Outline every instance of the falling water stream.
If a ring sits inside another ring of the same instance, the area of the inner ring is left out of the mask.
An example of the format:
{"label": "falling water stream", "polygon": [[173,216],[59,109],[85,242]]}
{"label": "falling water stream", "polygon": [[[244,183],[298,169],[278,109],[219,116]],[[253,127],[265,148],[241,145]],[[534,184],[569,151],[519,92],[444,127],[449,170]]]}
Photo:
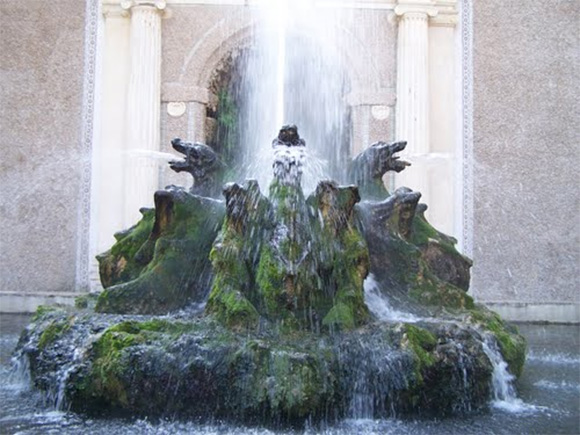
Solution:
{"label": "falling water stream", "polygon": [[243,60],[238,64],[239,79],[229,87],[238,110],[239,139],[242,150],[240,179],[251,178],[257,179],[263,191],[269,185],[272,177],[270,171],[263,169],[270,167],[272,159],[271,141],[282,124],[296,124],[299,128],[299,134],[307,141],[309,157],[304,169],[303,187],[306,194],[310,193],[320,179],[331,178],[343,183],[346,179],[346,168],[345,161],[350,147],[349,115],[346,99],[349,89],[345,63],[341,58],[338,48],[340,41],[340,25],[346,13],[344,9],[322,8],[309,1],[276,0],[265,2],[254,9],[256,24],[253,35],[252,46],[243,56]]}

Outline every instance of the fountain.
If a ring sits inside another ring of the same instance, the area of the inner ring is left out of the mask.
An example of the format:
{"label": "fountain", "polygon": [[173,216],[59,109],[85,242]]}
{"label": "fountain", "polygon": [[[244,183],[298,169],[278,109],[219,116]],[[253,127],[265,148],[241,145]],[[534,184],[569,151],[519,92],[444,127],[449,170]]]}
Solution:
{"label": "fountain", "polygon": [[[134,227],[115,235],[117,243],[98,258],[104,292],[78,299],[76,309],[41,307],[20,339],[16,355],[30,367],[31,382],[59,406],[96,416],[125,415],[190,419],[215,419],[273,426],[336,421],[345,418],[378,418],[403,415],[444,416],[484,409],[494,400],[506,399],[510,380],[522,372],[526,344],[516,330],[502,321],[496,314],[476,304],[467,293],[471,261],[455,250],[455,240],[435,230],[426,220],[419,193],[403,187],[389,195],[381,180],[386,171],[402,171],[409,166],[396,155],[407,143],[375,143],[349,162],[350,185],[341,185],[331,180],[320,180],[315,190],[306,196],[301,186],[303,167],[309,163],[308,148],[294,125],[285,125],[273,143],[273,178],[266,196],[255,179],[240,184],[223,179],[223,162],[210,147],[174,139],[172,146],[186,157],[169,163],[173,170],[190,172],[195,180],[192,189],[172,186],[155,193],[155,208],[141,210],[142,218]],[[223,185],[224,200],[211,196]],[[379,311],[368,303],[389,302]],[[385,306],[395,310],[391,316],[384,314]]]}
{"label": "fountain", "polygon": [[[349,160],[349,110],[345,97],[350,90],[344,67],[348,63],[336,48],[339,13],[329,8],[322,14],[313,14],[307,2],[299,2],[303,10],[288,12],[287,2],[256,36],[265,42],[263,50],[233,69],[234,78],[211,89],[219,98],[214,121],[236,132],[228,136],[218,129],[211,145],[174,139],[170,144],[184,159],[169,161],[171,170],[192,174],[191,189],[172,185],[154,193],[154,208],[141,208],[141,219],[132,227],[115,235],[116,243],[98,258],[103,292],[78,298],[76,308],[40,307],[20,339],[14,360],[29,376],[31,384],[55,407],[93,416],[128,416],[257,424],[267,426],[319,427],[348,419],[454,415],[478,411],[498,402],[517,403],[510,382],[522,372],[526,344],[521,336],[494,313],[475,303],[468,293],[471,261],[455,250],[455,240],[429,225],[420,193],[404,187],[388,193],[382,180],[386,173],[406,170],[410,165],[396,155],[407,147],[405,142],[377,142]],[[300,137],[297,125],[284,125],[272,143],[269,131],[289,118],[297,121],[307,141]],[[238,168],[227,167],[234,160],[244,161]],[[236,109],[246,117],[236,122]],[[289,37],[287,29],[300,30]],[[245,98],[234,102],[236,92]],[[309,44],[315,35],[319,44]]]}

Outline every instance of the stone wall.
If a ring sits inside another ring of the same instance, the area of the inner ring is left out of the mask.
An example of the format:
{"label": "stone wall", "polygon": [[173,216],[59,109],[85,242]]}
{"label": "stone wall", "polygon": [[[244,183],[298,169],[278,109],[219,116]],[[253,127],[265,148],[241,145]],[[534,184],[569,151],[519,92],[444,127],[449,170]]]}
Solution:
{"label": "stone wall", "polygon": [[580,300],[578,266],[580,262],[578,165],[580,161],[578,143],[580,61],[578,24],[580,17],[580,3],[573,0],[510,2],[499,0],[475,0],[473,9],[474,25],[474,168],[474,262],[472,289],[478,299],[489,302],[512,302],[549,305],[576,304],[569,307],[577,316]]}
{"label": "stone wall", "polygon": [[[41,292],[61,293],[74,291],[77,260],[77,241],[80,202],[82,110],[85,2],[77,0],[60,0],[57,7],[54,2],[42,0],[27,1],[3,0],[0,4],[0,145],[3,154],[0,163],[0,296],[30,294]],[[7,299],[2,297],[2,309],[9,309]]]}

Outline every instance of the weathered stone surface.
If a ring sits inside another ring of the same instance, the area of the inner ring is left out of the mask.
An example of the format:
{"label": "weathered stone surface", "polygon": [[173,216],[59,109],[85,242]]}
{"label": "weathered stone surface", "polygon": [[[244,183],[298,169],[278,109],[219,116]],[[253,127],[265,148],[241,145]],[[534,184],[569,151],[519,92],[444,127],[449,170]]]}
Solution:
{"label": "weathered stone surface", "polygon": [[272,145],[273,147],[282,145],[283,146],[298,146],[305,147],[305,140],[299,137],[297,125],[290,124],[288,125],[284,125],[280,130],[277,138],[273,140]]}
{"label": "weathered stone surface", "polygon": [[[68,400],[73,410],[97,414],[176,416],[287,424],[360,416],[382,418],[404,413],[446,415],[485,407],[490,393],[492,368],[496,358],[489,356],[489,345],[499,350],[514,375],[520,375],[525,357],[525,341],[495,314],[475,305],[466,292],[471,263],[454,249],[455,240],[436,231],[424,218],[425,205],[419,204],[420,194],[404,187],[382,200],[361,203],[357,186],[340,186],[332,181],[321,181],[313,194],[305,199],[300,183],[304,153],[294,153],[295,146],[278,145],[269,197],[263,196],[256,181],[224,186],[225,204],[175,188],[155,192],[155,210],[143,209],[141,222],[117,236],[117,245],[99,258],[105,291],[98,297],[94,314],[91,300],[78,300],[82,312],[39,311],[20,341],[20,353],[29,359],[34,385]],[[364,300],[364,283],[371,269],[378,287],[391,300],[422,306],[430,320],[413,324],[375,322]],[[144,318],[142,314],[164,314],[207,299],[204,313],[190,309],[161,318]],[[437,312],[445,314],[445,322],[434,322],[431,317]]]}
{"label": "weathered stone surface", "polygon": [[411,164],[400,159],[395,154],[405,149],[407,143],[403,142],[387,143],[379,141],[364,150],[351,161],[349,167],[349,176],[351,181],[358,186],[364,198],[369,198],[380,199],[384,198],[386,192],[383,181],[383,176],[386,172],[391,171],[400,172]]}
{"label": "weathered stone surface", "polygon": [[225,165],[211,147],[201,143],[193,143],[185,142],[178,138],[174,138],[171,143],[174,149],[185,156],[183,161],[171,161],[169,164],[172,170],[176,172],[186,172],[192,175],[194,181],[189,193],[196,195],[210,197],[216,197],[221,188],[222,180],[222,175],[225,169]]}
{"label": "weathered stone surface", "polygon": [[371,271],[388,290],[389,296],[399,297],[404,301],[408,296],[424,305],[469,308],[473,307],[473,299],[466,293],[469,285],[471,260],[461,255],[454,247],[456,240],[439,232],[428,223],[423,214],[426,207],[418,202],[421,195],[406,188],[399,188],[394,194],[381,201],[365,201],[358,206],[358,213],[369,248],[371,263]]}
{"label": "weathered stone surface", "polygon": [[351,328],[364,322],[369,315],[363,300],[363,282],[368,272],[368,252],[364,240],[354,226],[353,209],[359,198],[356,186],[341,187],[331,182],[321,182],[315,194],[306,201],[299,185],[277,181],[272,182],[269,199],[262,196],[256,183],[251,181],[244,187],[232,183],[225,188],[227,214],[221,233],[214,246],[212,255],[215,277],[207,308],[208,312],[214,314],[226,324],[237,328],[257,326],[260,319],[278,323],[289,329]]}
{"label": "weathered stone surface", "polygon": [[224,189],[226,200],[226,216],[220,234],[214,243],[210,256],[215,275],[206,308],[207,312],[215,315],[222,323],[235,328],[256,326],[259,320],[255,283],[256,263],[263,242],[272,230],[273,226],[271,207],[266,198],[261,194],[258,184],[250,180],[244,187],[234,183],[227,184]]}
{"label": "weathered stone surface", "polygon": [[[428,306],[471,307],[474,301],[464,292],[468,289],[471,262],[454,249],[456,241],[430,227],[423,214],[427,206],[418,204],[421,194],[402,187],[382,201],[366,201],[355,209],[360,198],[357,186],[339,186],[333,181],[322,181],[308,200],[304,197],[300,184],[303,160],[307,158],[303,150],[278,144],[274,163],[274,177],[268,198],[262,195],[256,181],[250,180],[243,186],[231,182],[225,186],[225,219],[221,225],[222,214],[214,212],[218,203],[175,189],[156,192],[154,210],[141,210],[144,216],[140,223],[128,231],[117,235],[118,241],[111,251],[99,257],[103,285],[108,288],[99,299],[97,310],[108,312],[137,313],[159,313],[204,300],[212,279],[207,311],[232,328],[254,328],[262,321],[274,322],[291,329],[298,328],[314,329],[325,328],[351,329],[366,322],[369,313],[363,298],[363,282],[370,269],[389,292],[398,293],[404,301],[410,297]],[[392,153],[401,149],[401,144],[383,145],[356,158],[371,176],[370,183],[380,180],[384,169],[398,164]],[[281,131],[289,141],[300,141],[295,128],[287,125]],[[192,146],[185,146],[181,151],[192,152]],[[174,146],[182,147],[182,141],[175,140]],[[361,222],[363,233],[359,232],[357,221]],[[219,225],[222,230],[214,243]]]}
{"label": "weathered stone surface", "polygon": [[[264,424],[303,424],[305,419],[330,421],[355,415],[366,403],[370,418],[386,418],[408,413],[440,416],[486,408],[489,396],[492,367],[482,347],[486,327],[458,326],[452,322],[441,324],[376,324],[332,337],[304,332],[286,334],[275,331],[237,334],[211,318],[167,318],[96,315],[89,312],[68,312],[58,310],[39,312],[20,339],[19,353],[30,360],[32,382],[39,389],[62,395],[73,410],[99,415],[145,415],[149,417],[215,418]],[[516,344],[518,336],[493,319],[495,331],[503,335],[505,343]],[[491,319],[485,310],[467,312],[475,319]],[[523,348],[515,346],[516,354],[522,355]]]}
{"label": "weathered stone surface", "polygon": [[180,189],[156,191],[154,218],[152,209],[143,211],[144,217],[136,226],[119,236],[118,242],[106,253],[99,256],[101,276],[105,289],[99,298],[96,311],[118,313],[166,313],[194,302],[202,302],[206,297],[209,290],[212,274],[209,258],[209,253],[222,221],[224,212],[222,202],[194,195]]}

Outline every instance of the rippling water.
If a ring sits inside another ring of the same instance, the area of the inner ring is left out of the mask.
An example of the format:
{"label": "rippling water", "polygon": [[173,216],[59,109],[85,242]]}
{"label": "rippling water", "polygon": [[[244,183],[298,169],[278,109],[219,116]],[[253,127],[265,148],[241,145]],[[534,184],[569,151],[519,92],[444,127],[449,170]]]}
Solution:
{"label": "rippling water", "polygon": [[338,435],[355,434],[479,434],[485,433],[502,434],[580,434],[580,326],[558,325],[520,325],[520,330],[528,341],[529,351],[528,359],[524,373],[516,385],[519,395],[518,406],[494,406],[486,413],[436,420],[368,420],[364,419],[346,420],[333,426],[312,428],[306,423],[303,431],[279,431],[262,428],[237,427],[220,422],[204,423],[169,421],[152,422],[145,420],[91,419],[68,412],[56,411],[45,404],[42,396],[29,390],[18,377],[13,376],[10,364],[10,356],[17,343],[19,334],[28,321],[29,316],[0,314],[0,434],[92,434],[115,435],[138,434],[277,434],[318,433]]}

